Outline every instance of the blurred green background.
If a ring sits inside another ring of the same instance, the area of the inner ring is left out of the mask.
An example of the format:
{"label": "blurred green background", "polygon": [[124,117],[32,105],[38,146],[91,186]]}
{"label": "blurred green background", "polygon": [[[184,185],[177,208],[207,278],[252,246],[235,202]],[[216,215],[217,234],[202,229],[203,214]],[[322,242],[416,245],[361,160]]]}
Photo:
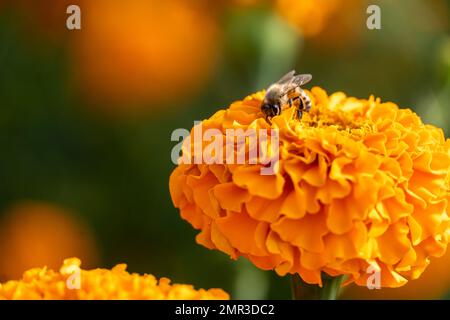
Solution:
{"label": "blurred green background", "polygon": [[[198,287],[222,287],[235,298],[290,298],[289,280],[257,269],[244,261],[233,262],[224,254],[201,247],[194,242],[196,231],[180,218],[170,199],[167,180],[174,167],[170,159],[171,148],[177,143],[169,139],[175,128],[191,128],[194,120],[202,120],[230,103],[266,86],[291,69],[314,75],[312,85],[322,86],[329,93],[336,91],[363,98],[373,95],[416,110],[425,122],[442,127],[448,136],[450,128],[450,1],[446,0],[277,0],[269,1],[135,0],[131,1],[79,0],[0,0],[0,225],[0,282],[16,278],[27,268],[47,264],[57,269],[63,258],[76,255],[84,261],[83,267],[111,267],[117,263],[126,262],[130,271],[168,277],[177,283],[191,283]],[[443,298],[450,287],[450,260],[447,256],[435,264],[441,264],[422,284],[408,290],[377,293],[346,290],[345,298]],[[78,4],[81,9],[81,30],[66,30],[68,4]],[[370,3],[381,7],[381,30],[368,30],[366,9]]]}

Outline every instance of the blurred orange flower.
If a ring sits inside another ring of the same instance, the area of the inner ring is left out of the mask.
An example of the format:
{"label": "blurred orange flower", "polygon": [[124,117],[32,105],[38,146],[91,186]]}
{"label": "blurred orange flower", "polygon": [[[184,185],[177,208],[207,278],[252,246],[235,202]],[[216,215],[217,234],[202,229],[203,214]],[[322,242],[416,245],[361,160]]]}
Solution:
{"label": "blurred orange flower", "polygon": [[62,260],[69,255],[76,255],[83,258],[88,265],[95,265],[97,258],[96,244],[90,229],[67,210],[49,203],[28,201],[30,202],[20,202],[9,209],[0,221],[0,280],[18,279],[24,271],[32,267],[46,265],[52,268],[57,268]]}
{"label": "blurred orange flower", "polygon": [[279,13],[283,17],[302,34],[306,37],[311,37],[317,35],[324,30],[332,14],[339,10],[341,4],[346,1],[340,0],[306,0],[302,1],[294,0],[276,0],[276,8]]}
{"label": "blurred orange flower", "polygon": [[75,35],[79,38],[73,43],[72,51],[73,56],[72,65],[76,74],[76,81],[84,93],[102,109],[121,114],[155,110],[168,103],[174,102],[176,98],[192,95],[204,85],[211,75],[214,67],[219,34],[215,17],[208,10],[208,6],[202,2],[175,0],[162,1],[152,0],[114,1],[107,0],[83,1],[82,30]]}
{"label": "blurred orange flower", "polygon": [[35,300],[46,299],[57,300],[61,299],[68,300],[103,300],[110,299],[133,300],[178,300],[182,299],[191,300],[228,300],[230,296],[221,289],[195,290],[192,285],[176,284],[170,284],[170,280],[166,278],[157,279],[151,275],[130,274],[126,270],[126,264],[119,264],[110,270],[104,269],[80,270],[81,261],[77,258],[65,259],[59,273],[46,268],[36,268],[26,271],[20,281],[9,281],[0,286],[0,299]]}
{"label": "blurred orange flower", "polygon": [[220,164],[179,164],[170,177],[170,191],[173,203],[180,210],[181,216],[200,232],[196,238],[197,242],[211,249],[217,249],[229,254],[234,260],[243,255],[261,269],[274,269],[280,275],[298,273],[306,283],[322,285],[321,272],[331,276],[348,275],[347,283],[354,282],[359,285],[366,285],[371,267],[380,272],[382,287],[400,287],[410,279],[417,279],[428,265],[430,256],[439,257],[445,253],[450,234],[450,220],[448,215],[450,152],[450,140],[446,140],[442,129],[423,124],[420,118],[409,109],[401,109],[395,104],[371,97],[367,100],[348,97],[341,91],[328,96],[323,89],[316,87],[307,92],[312,99],[313,107],[300,121],[294,120],[292,108],[273,118],[270,126],[262,116],[260,106],[265,92],[260,92],[235,103],[202,122],[203,130],[214,128],[225,134],[226,129],[247,129],[278,128],[280,137],[279,149],[280,159],[278,172],[273,175],[260,175],[261,165],[255,164]]}
{"label": "blurred orange flower", "polygon": [[365,20],[366,14],[363,0],[275,0],[275,8],[279,15],[283,18],[295,29],[306,38],[312,38],[317,46],[324,48],[328,47],[333,49],[351,47],[356,43],[361,32],[365,27]]}

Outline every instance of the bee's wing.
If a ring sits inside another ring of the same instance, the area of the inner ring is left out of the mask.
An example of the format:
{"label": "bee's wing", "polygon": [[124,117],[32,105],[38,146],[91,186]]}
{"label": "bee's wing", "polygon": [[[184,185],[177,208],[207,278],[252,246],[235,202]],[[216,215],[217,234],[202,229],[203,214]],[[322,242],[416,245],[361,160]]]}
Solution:
{"label": "bee's wing", "polygon": [[279,90],[279,96],[282,96],[289,93],[291,91],[309,82],[312,78],[313,77],[309,74],[301,74],[303,75],[298,75],[291,78],[289,81],[279,84],[280,89]]}
{"label": "bee's wing", "polygon": [[283,77],[275,83],[279,84],[285,84],[289,82],[293,79],[295,74],[295,70],[293,70],[283,76]]}
{"label": "bee's wing", "polygon": [[300,74],[302,75],[297,75],[291,80],[291,84],[292,83],[298,86],[301,86],[307,83],[312,80],[312,75],[310,74]]}

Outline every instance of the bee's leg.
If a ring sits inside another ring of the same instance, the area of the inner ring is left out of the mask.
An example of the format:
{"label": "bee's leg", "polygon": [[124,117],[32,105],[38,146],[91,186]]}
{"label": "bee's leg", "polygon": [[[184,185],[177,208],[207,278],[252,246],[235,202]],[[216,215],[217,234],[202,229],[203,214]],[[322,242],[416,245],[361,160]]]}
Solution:
{"label": "bee's leg", "polygon": [[271,121],[272,117],[276,116],[280,114],[281,114],[281,107],[280,107],[277,105],[273,105],[272,107],[265,112],[266,117],[266,121],[270,124],[271,124]]}
{"label": "bee's leg", "polygon": [[299,96],[292,98],[294,104],[294,101],[297,107],[294,116],[297,119],[301,119],[302,117],[303,104],[302,101]]}
{"label": "bee's leg", "polygon": [[292,98],[291,97],[288,101],[289,106],[292,107],[294,104],[294,99]]}
{"label": "bee's leg", "polygon": [[[298,97],[291,97],[293,98],[289,98],[288,101],[289,107],[295,106],[297,103]],[[293,116],[296,117],[296,115]]]}

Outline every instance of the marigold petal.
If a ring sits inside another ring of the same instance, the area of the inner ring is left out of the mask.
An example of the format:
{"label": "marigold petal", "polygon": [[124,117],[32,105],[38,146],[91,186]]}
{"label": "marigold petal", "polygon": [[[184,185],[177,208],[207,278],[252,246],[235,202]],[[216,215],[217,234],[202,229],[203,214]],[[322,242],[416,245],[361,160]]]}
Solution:
{"label": "marigold petal", "polygon": [[249,193],[253,195],[259,196],[268,199],[275,199],[280,196],[283,191],[284,182],[284,178],[279,174],[271,175],[261,175],[261,168],[258,166],[249,166],[245,167],[239,168],[233,172],[233,182],[239,187],[248,189]]}
{"label": "marigold petal", "polygon": [[255,255],[257,256],[265,253],[256,245],[255,240],[258,223],[247,214],[244,212],[230,212],[227,216],[216,220],[217,227],[221,234],[223,234],[229,242],[233,248],[237,248],[240,252]]}
{"label": "marigold petal", "polygon": [[307,215],[301,219],[292,219],[285,217],[281,218],[278,222],[272,224],[272,228],[283,240],[291,243],[296,246],[307,250],[311,252],[321,252],[324,250],[323,237],[328,231],[323,214],[316,214],[314,215]]}
{"label": "marigold petal", "polygon": [[218,201],[221,208],[226,210],[240,212],[243,203],[249,200],[251,196],[248,194],[247,190],[238,187],[232,183],[224,183],[222,184],[218,184],[213,187],[213,193],[215,197]]}

